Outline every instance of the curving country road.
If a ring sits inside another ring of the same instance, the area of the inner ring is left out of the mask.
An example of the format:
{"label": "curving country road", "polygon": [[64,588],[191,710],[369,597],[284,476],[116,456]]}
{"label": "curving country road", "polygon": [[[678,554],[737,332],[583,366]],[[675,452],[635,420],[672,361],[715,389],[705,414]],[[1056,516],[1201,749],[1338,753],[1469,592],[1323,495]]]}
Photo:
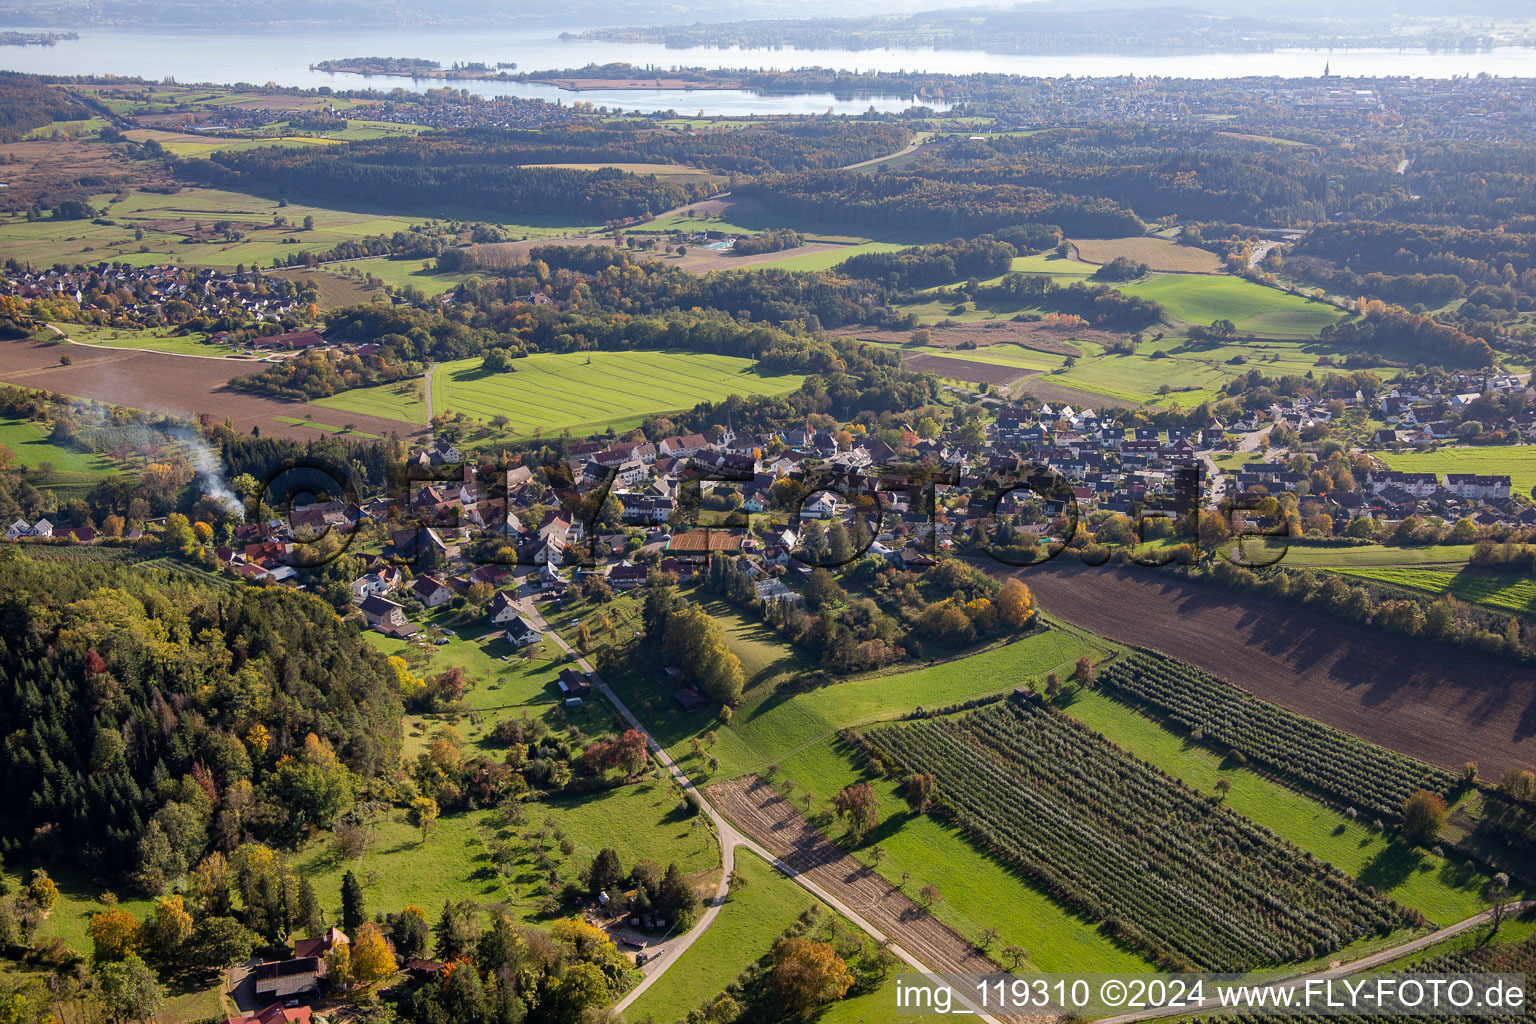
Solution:
{"label": "curving country road", "polygon": [[[654,970],[646,974],[641,982],[612,1008],[613,1013],[622,1012],[662,976],[713,923],[726,902],[736,848],[745,849],[760,857],[880,942],[916,972],[934,973],[909,952],[891,940],[857,911],[734,827],[712,804],[585,659],[548,625],[531,601],[520,602],[529,620],[570,655],[627,723],[643,735],[651,752],[684,791],[693,796],[716,830],[722,850],[722,878],[705,912],[689,931],[667,945]],[[995,1018],[982,1012],[962,997],[960,1001],[974,1010],[977,1018],[989,1024],[1001,1024]]]}

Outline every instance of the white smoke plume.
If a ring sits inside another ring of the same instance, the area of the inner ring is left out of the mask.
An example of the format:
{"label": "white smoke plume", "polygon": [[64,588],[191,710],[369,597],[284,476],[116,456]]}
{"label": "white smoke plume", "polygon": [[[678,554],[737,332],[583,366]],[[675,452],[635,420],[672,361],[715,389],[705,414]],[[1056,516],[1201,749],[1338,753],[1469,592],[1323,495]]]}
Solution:
{"label": "white smoke plume", "polygon": [[226,478],[219,458],[194,431],[175,431],[173,436],[188,447],[204,493],[216,499],[236,518],[244,519],[244,507],[233,491]]}

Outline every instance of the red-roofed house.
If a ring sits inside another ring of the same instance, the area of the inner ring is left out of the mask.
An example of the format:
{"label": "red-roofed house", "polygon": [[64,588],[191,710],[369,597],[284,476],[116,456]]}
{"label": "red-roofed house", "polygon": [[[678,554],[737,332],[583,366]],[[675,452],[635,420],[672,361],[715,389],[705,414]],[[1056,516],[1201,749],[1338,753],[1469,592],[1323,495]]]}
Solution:
{"label": "red-roofed house", "polygon": [[252,1014],[226,1018],[225,1024],[311,1024],[312,1012],[309,1006],[286,1008],[280,1003],[274,1003]]}

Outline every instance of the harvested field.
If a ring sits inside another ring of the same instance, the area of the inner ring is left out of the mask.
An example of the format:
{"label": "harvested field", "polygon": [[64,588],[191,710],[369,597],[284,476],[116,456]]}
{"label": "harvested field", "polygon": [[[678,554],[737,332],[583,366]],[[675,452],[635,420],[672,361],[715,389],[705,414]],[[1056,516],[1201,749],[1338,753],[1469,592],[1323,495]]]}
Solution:
{"label": "harvested field", "polygon": [[905,367],[918,372],[932,373],[945,378],[1001,386],[1005,386],[1023,377],[1034,375],[1038,371],[1027,371],[1004,366],[968,360],[921,354],[907,354],[903,361]]}
{"label": "harvested field", "polygon": [[[312,439],[326,432],[302,423],[307,414],[320,424],[338,423],[338,411],[307,403],[286,402],[228,388],[230,378],[257,371],[262,364],[224,358],[115,349],[23,339],[0,341],[0,381],[153,412],[186,415],[205,413],[228,419],[243,433],[258,425],[263,434]],[[399,421],[349,412],[344,419],[359,431],[386,437],[392,432],[404,434],[413,428]],[[59,358],[67,353],[73,361],[70,366],[59,366]]]}
{"label": "harvested field", "polygon": [[934,971],[986,973],[1002,970],[975,946],[921,908],[878,873],[835,846],[768,783],[756,775],[747,775],[708,787],[709,800],[749,836],[797,870],[805,874]]}
{"label": "harvested field", "polygon": [[1109,407],[1118,408],[1146,408],[1145,404],[1118,398],[1109,398],[1104,395],[1056,383],[1051,378],[1038,376],[1026,378],[1015,386],[1013,397],[1030,396],[1047,403],[1065,403],[1080,407],[1084,406],[1096,409]]}
{"label": "harvested field", "polygon": [[363,283],[331,271],[303,269],[284,269],[275,271],[268,271],[268,276],[285,278],[297,281],[312,281],[319,291],[319,300],[317,304],[323,312],[369,302],[377,295],[377,289],[369,288]]}
{"label": "harvested field", "polygon": [[[935,348],[957,348],[964,343],[980,348],[996,345],[1011,344],[1054,355],[1081,357],[1085,353],[1072,341],[1078,339],[1099,343],[1121,340],[1124,334],[1082,327],[1075,328],[1068,332],[1042,323],[999,320],[930,327]],[[892,344],[907,344],[911,338],[911,332],[859,326],[857,336],[861,340]]]}
{"label": "harvested field", "polygon": [[[93,142],[74,140],[30,140],[0,145],[0,160],[6,161],[5,180],[8,187],[0,191],[0,211],[20,212],[37,203],[48,206],[65,199],[90,200],[94,194],[137,187],[171,188],[171,178],[159,163],[118,159],[110,148]],[[82,185],[81,180],[90,181],[91,185]]]}
{"label": "harvested field", "polygon": [[[1310,608],[1188,581],[1170,570],[1129,567],[1090,568],[1061,561],[1019,572],[1047,612],[1112,639],[1151,648],[1197,666],[1248,691],[1308,717],[1452,771],[1476,760],[1483,776],[1496,778],[1510,767],[1536,768],[1536,673],[1518,663],[1345,622]],[[1015,572],[997,565],[996,574]]]}
{"label": "harvested field", "polygon": [[1122,255],[1133,262],[1144,263],[1153,271],[1173,273],[1191,273],[1212,274],[1221,272],[1224,264],[1215,254],[1204,249],[1180,245],[1164,239],[1146,236],[1124,238],[1072,240],[1081,259],[1089,263],[1105,264]]}

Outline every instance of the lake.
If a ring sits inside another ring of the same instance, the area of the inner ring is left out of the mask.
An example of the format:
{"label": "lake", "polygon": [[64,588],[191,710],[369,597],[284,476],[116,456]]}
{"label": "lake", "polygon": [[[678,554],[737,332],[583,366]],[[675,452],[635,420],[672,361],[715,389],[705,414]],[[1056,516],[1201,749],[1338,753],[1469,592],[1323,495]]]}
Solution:
{"label": "lake", "polygon": [[547,85],[485,81],[452,82],[317,72],[309,66],[322,60],[364,56],[428,58],[443,64],[515,62],[519,70],[545,70],[621,61],[658,67],[744,68],[778,70],[817,66],[859,71],[918,71],[959,74],[988,72],[1050,77],[1126,75],[1207,78],[1258,76],[1311,77],[1331,61],[1333,73],[1347,77],[1395,76],[1445,78],[1485,72],[1505,77],[1536,76],[1536,50],[1509,47],[1475,53],[1398,50],[1286,50],[1264,53],[1141,56],[1113,54],[1020,55],[929,49],[668,48],[663,45],[561,40],[557,30],[379,28],[375,29],[306,28],[278,31],[197,32],[181,30],[133,31],[83,28],[80,39],[45,47],[0,47],[0,68],[41,74],[112,75],[184,82],[278,84],[282,86],[421,90],[449,85],[485,96],[507,95],[646,111],[664,109],[720,115],[882,111],[899,111],[912,104],[909,96],[837,98],[829,94],[763,95],[743,90],[594,90],[575,93]]}

